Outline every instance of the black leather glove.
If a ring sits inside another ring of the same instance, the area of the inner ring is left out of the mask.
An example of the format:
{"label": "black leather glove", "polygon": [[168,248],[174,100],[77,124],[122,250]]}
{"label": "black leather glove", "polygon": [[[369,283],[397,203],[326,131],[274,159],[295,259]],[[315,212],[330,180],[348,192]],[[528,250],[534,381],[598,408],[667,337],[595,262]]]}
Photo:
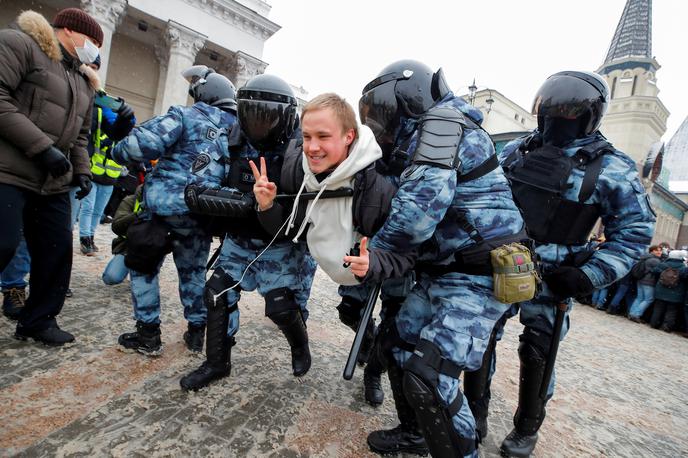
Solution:
{"label": "black leather glove", "polygon": [[77,186],[81,189],[75,193],[75,197],[80,200],[87,196],[91,190],[92,186],[91,179],[87,175],[79,174],[74,175],[73,186]]}
{"label": "black leather glove", "polygon": [[134,117],[134,112],[133,108],[129,105],[125,103],[123,103],[119,110],[117,112],[118,119],[119,118],[130,120]]}
{"label": "black leather glove", "polygon": [[586,295],[592,292],[594,288],[593,284],[584,272],[579,268],[567,266],[561,266],[552,272],[543,276],[543,279],[547,284],[550,289],[558,298],[565,299],[570,297]]}
{"label": "black leather glove", "polygon": [[55,178],[59,177],[67,173],[70,167],[70,162],[62,152],[57,148],[51,145],[48,149],[36,155],[35,158],[40,164],[45,169]]}

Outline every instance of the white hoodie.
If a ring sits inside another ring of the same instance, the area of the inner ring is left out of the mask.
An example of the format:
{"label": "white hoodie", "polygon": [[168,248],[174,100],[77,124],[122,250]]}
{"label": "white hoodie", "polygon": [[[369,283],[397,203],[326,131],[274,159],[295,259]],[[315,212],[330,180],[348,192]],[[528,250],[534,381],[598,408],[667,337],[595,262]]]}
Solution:
{"label": "white hoodie", "polygon": [[[308,202],[306,215],[294,239],[295,241],[310,223],[307,235],[307,242],[310,253],[332,280],[341,285],[355,285],[359,283],[349,268],[343,267],[343,258],[361,237],[353,228],[352,197],[319,199],[319,195],[313,200]],[[305,190],[309,192],[320,192],[345,188],[353,188],[354,175],[383,156],[371,130],[366,126],[359,126],[357,138],[350,148],[348,157],[329,175],[320,183],[309,169],[306,155],[303,154],[302,165],[305,175],[299,194]],[[299,200],[297,197],[291,216],[290,227],[296,212]]]}

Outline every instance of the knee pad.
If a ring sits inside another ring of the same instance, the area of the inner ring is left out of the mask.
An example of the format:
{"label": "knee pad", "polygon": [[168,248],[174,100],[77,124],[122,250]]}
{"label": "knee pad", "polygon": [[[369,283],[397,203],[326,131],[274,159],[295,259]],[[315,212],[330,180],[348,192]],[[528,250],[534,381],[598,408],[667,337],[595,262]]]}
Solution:
{"label": "knee pad", "polygon": [[285,287],[272,290],[265,294],[265,316],[271,319],[277,326],[290,324],[294,319],[295,315],[301,316],[301,310],[295,299],[294,292],[288,288]]}
{"label": "knee pad", "polygon": [[519,337],[520,342],[518,351],[521,362],[526,364],[530,362],[537,364],[547,359],[549,352],[552,336],[543,332],[529,327],[525,327],[523,332]]}
{"label": "knee pad", "polygon": [[373,350],[382,366],[383,370],[387,368],[392,358],[392,351],[395,347],[412,353],[415,347],[416,346],[402,339],[399,333],[394,319],[387,319],[387,318],[381,322],[378,328],[378,333],[375,339],[375,346]]}
{"label": "knee pad", "polygon": [[360,320],[362,311],[365,305],[363,302],[348,296],[343,296],[340,303],[337,307],[340,321],[347,326],[355,331]]}
{"label": "knee pad", "polygon": [[455,400],[447,408],[440,400],[438,391],[439,375],[441,374],[458,379],[462,368],[450,361],[442,357],[439,349],[434,343],[421,339],[413,354],[404,367],[403,388],[405,396],[415,413],[432,456],[445,457],[462,457],[474,452],[476,448],[476,439],[463,437],[455,429],[452,422],[452,417],[458,413],[463,403],[463,395],[459,389]]}
{"label": "knee pad", "polygon": [[[216,268],[210,278],[206,281],[204,289],[204,300],[208,308],[216,307],[218,304],[226,302],[224,293],[216,301],[215,297],[223,291],[236,283],[237,282],[221,268]],[[239,286],[235,287],[238,291]]]}

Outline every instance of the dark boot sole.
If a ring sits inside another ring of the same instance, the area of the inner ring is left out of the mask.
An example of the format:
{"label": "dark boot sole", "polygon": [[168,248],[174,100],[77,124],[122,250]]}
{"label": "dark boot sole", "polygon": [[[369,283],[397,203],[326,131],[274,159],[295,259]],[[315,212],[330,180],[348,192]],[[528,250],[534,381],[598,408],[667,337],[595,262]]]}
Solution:
{"label": "dark boot sole", "polygon": [[394,451],[382,451],[368,444],[369,449],[373,452],[379,455],[384,456],[396,456],[400,454],[407,454],[419,456],[429,456],[429,450],[425,449],[419,449],[413,448],[405,449],[401,449]]}
{"label": "dark boot sole", "polygon": [[161,356],[163,352],[163,346],[156,350],[148,350],[140,348],[131,348],[125,347],[121,345],[118,345],[118,348],[121,352],[133,354],[134,353],[138,353],[142,354],[146,356],[155,357]]}
{"label": "dark boot sole", "polygon": [[183,377],[180,381],[180,386],[182,391],[189,392],[196,392],[209,386],[217,381],[229,376],[231,371],[226,374],[227,375],[222,375],[214,378],[210,380],[205,384],[201,386],[188,386],[183,383]]}
{"label": "dark boot sole", "polygon": [[30,336],[26,336],[18,334],[15,331],[14,338],[19,341],[27,341],[30,339],[37,343],[41,344],[48,347],[61,347],[70,345],[75,343],[75,340],[68,342],[61,343],[49,342]]}

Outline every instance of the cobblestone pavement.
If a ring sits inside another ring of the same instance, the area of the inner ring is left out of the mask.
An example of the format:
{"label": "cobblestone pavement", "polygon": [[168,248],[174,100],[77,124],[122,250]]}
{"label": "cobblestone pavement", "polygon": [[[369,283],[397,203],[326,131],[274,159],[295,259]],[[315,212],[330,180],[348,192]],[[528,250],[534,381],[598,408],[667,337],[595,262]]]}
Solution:
{"label": "cobblestone pavement", "polygon": [[[77,343],[59,350],[13,340],[14,324],[0,317],[0,456],[191,456],[358,457],[373,456],[364,444],[369,431],[397,424],[386,379],[387,401],[377,410],[364,403],[360,368],[350,382],[340,377],[353,334],[338,322],[336,286],[319,271],[309,306],[312,314],[309,321],[313,366],[306,376],[297,380],[291,374],[288,344],[273,324],[264,317],[263,302],[255,293],[242,296],[242,323],[233,352],[231,376],[198,393],[181,393],[178,383],[180,376],[198,366],[204,358],[187,352],[181,339],[185,326],[177,291],[176,274],[169,259],[162,274],[164,355],[156,359],[117,351],[117,335],[133,329],[128,282],[114,287],[104,286],[99,277],[109,258],[110,227],[100,225],[96,239],[101,251],[91,259],[76,253],[72,282],[75,297],[68,299],[58,320],[63,328],[76,333]],[[558,388],[550,404],[535,456],[688,456],[688,368],[688,340],[580,306],[574,309],[572,330],[560,349]],[[518,376],[518,325],[513,319],[498,350],[498,371],[494,385],[489,437],[481,450],[481,456],[498,456],[498,445],[511,428],[511,417],[516,404]]]}

